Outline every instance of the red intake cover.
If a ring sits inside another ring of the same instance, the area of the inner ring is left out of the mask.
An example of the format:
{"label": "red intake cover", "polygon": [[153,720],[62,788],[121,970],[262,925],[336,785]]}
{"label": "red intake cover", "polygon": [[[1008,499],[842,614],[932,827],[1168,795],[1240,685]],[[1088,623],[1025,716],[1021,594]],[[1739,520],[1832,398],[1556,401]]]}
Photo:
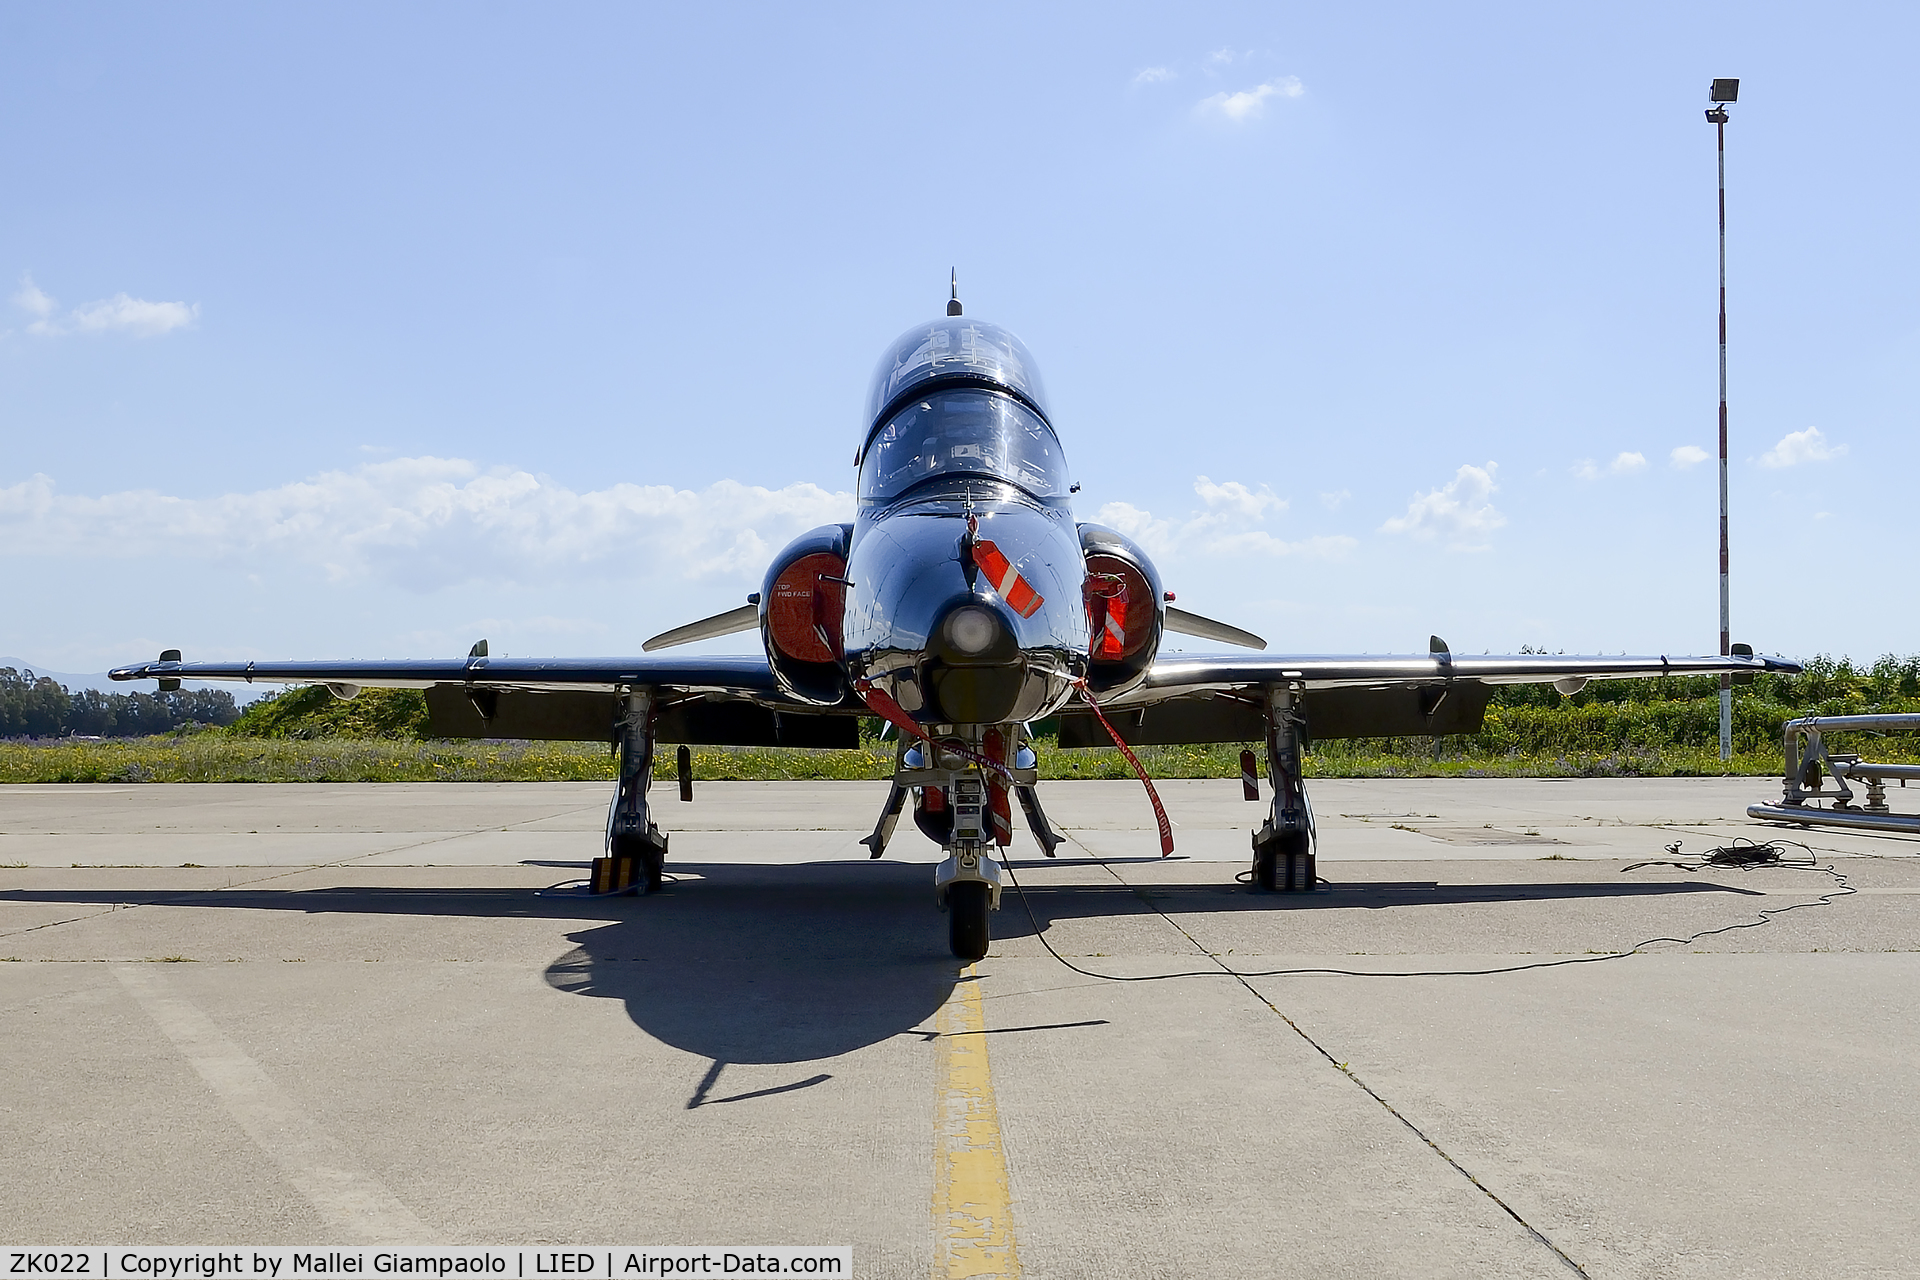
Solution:
{"label": "red intake cover", "polygon": [[[1088,574],[1114,575],[1122,580],[1125,590],[1097,609],[1093,596],[1088,597],[1089,622],[1098,628],[1091,639],[1091,650],[1096,659],[1106,661],[1118,660],[1136,654],[1148,640],[1156,610],[1150,588],[1142,574],[1125,560],[1112,555],[1095,554],[1085,557]],[[1122,635],[1117,638],[1105,633],[1105,621],[1109,615],[1121,626]]]}
{"label": "red intake cover", "polygon": [[821,577],[844,578],[845,560],[830,553],[814,553],[800,557],[781,571],[774,584],[767,605],[769,628],[774,645],[787,657],[808,663],[832,663],[840,660],[845,587],[840,581],[823,581]]}

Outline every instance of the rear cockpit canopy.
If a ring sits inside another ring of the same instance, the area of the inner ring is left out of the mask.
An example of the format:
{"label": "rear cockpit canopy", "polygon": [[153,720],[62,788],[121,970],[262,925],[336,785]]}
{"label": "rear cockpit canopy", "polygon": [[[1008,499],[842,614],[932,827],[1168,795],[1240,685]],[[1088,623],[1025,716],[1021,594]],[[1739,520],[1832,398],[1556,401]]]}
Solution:
{"label": "rear cockpit canopy", "polygon": [[867,432],[859,455],[861,499],[887,501],[932,478],[977,476],[1005,481],[1041,499],[1066,497],[1069,483],[1060,446],[1048,421],[1044,390],[1034,360],[1019,339],[999,326],[953,315],[910,330],[890,346],[876,371],[868,401]]}
{"label": "rear cockpit canopy", "polygon": [[1050,418],[1039,372],[1028,350],[1018,338],[998,326],[965,317],[948,317],[911,328],[891,345],[878,364],[868,399],[865,427],[868,437],[910,397],[936,385],[990,385],[1010,393],[1045,420]]}

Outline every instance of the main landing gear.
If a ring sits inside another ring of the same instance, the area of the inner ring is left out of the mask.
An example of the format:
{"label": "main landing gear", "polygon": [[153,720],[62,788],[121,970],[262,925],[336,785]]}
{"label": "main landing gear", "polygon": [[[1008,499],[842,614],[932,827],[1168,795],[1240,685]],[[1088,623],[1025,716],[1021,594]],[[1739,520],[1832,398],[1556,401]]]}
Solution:
{"label": "main landing gear", "polygon": [[660,890],[669,839],[651,819],[648,798],[654,762],[653,705],[649,692],[635,692],[628,695],[626,713],[620,727],[618,784],[608,815],[605,857],[594,859],[591,887],[595,894],[630,893],[649,894]]}
{"label": "main landing gear", "polygon": [[[968,961],[983,959],[991,946],[989,913],[1000,906],[1003,871],[993,852],[1011,839],[1010,794],[1017,794],[1031,831],[1049,858],[1061,839],[1050,827],[1034,791],[1038,764],[1031,749],[1023,745],[1016,750],[1007,776],[968,755],[1003,761],[1006,742],[1019,742],[1017,725],[988,729],[977,744],[948,741],[929,748],[921,743],[903,744],[893,782],[873,833],[862,841],[875,859],[883,854],[909,796],[913,796],[915,824],[949,854],[935,873],[935,897],[949,918],[949,947],[956,958]],[[969,755],[950,749],[963,746]]]}
{"label": "main landing gear", "polygon": [[1272,809],[1266,821],[1252,836],[1254,887],[1265,892],[1312,892],[1317,884],[1314,820],[1301,773],[1300,752],[1301,719],[1295,708],[1295,693],[1278,685],[1267,690],[1267,749],[1269,776],[1272,789]]}

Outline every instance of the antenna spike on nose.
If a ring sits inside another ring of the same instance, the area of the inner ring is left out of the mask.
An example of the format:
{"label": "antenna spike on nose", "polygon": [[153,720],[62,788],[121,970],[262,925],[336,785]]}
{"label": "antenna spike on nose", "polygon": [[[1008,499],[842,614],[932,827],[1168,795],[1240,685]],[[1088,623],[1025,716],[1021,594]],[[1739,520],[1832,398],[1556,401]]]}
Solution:
{"label": "antenna spike on nose", "polygon": [[962,306],[957,296],[957,266],[951,270],[950,278],[951,296],[947,306],[947,316],[960,316],[962,312]]}

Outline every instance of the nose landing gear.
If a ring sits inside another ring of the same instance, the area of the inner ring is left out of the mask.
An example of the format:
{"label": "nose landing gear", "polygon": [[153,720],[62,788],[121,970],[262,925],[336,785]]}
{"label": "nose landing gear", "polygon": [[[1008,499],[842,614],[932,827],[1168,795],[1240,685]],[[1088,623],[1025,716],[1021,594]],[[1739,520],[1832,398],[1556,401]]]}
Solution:
{"label": "nose landing gear", "polygon": [[[1013,755],[1013,768],[989,775],[979,759],[1004,760],[1004,743],[1017,741],[1013,725],[983,733],[979,745],[903,742],[896,775],[873,834],[862,841],[876,858],[883,852],[909,792],[913,795],[915,824],[948,853],[935,873],[936,901],[949,917],[949,947],[956,958],[971,961],[984,958],[990,947],[989,913],[1000,906],[1003,871],[993,852],[1011,837],[1008,791],[1022,792],[1023,809],[1038,776],[1032,751],[1023,745]],[[1049,855],[1060,839],[1048,828],[1035,798],[1028,819]]]}
{"label": "nose landing gear", "polygon": [[970,961],[984,958],[990,946],[988,911],[999,908],[1001,869],[988,853],[987,788],[984,777],[972,769],[953,777],[947,790],[951,800],[952,830],[948,845],[951,853],[936,871],[936,896],[949,916],[950,949],[957,958]]}

